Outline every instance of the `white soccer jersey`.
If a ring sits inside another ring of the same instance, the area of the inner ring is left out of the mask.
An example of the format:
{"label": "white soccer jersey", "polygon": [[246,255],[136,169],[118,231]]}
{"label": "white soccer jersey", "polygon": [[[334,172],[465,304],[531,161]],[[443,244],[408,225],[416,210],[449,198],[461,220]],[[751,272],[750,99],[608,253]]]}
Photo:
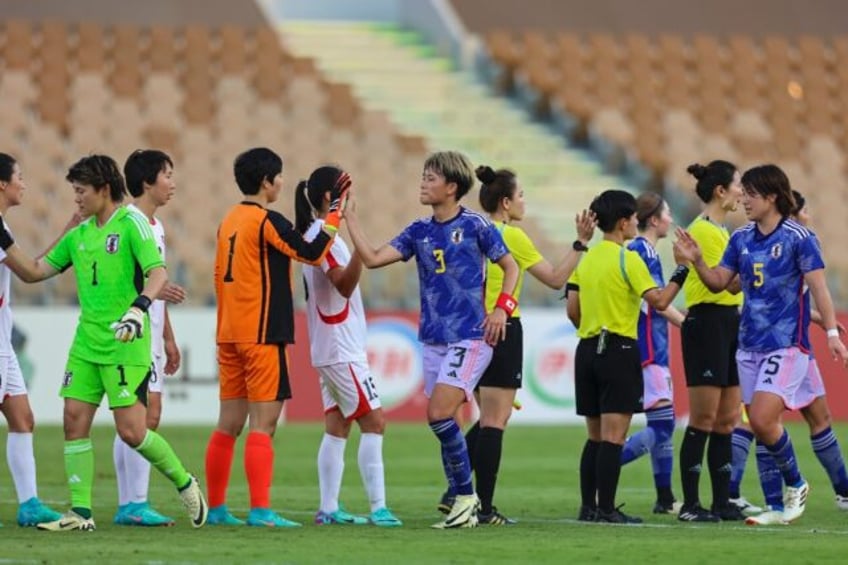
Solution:
{"label": "white soccer jersey", "polygon": [[[12,330],[11,291],[10,287],[11,279],[11,270],[5,265],[6,253],[4,250],[0,249],[0,278],[0,357],[8,357],[14,354],[11,342],[12,334]],[[11,233],[4,219],[2,220],[5,227]]]}
{"label": "white soccer jersey", "polygon": [[[153,301],[148,311],[150,319],[151,335],[151,347],[153,356],[164,356],[164,341],[163,336],[165,320],[165,301],[157,299]],[[157,246],[162,257],[163,262],[166,262],[165,230],[162,221],[154,216],[153,220],[150,223],[155,239]],[[129,204],[128,208],[146,218],[146,216],[138,207],[133,204]]]}
{"label": "white soccer jersey", "polygon": [[[329,251],[319,266],[303,265],[303,272],[307,295],[307,316],[312,364],[317,367],[340,363],[359,362],[367,362],[366,345],[366,321],[359,286],[357,286],[349,299],[344,298],[336,289],[326,274],[331,268],[344,267],[349,263],[351,256],[349,249],[341,237],[336,237]],[[323,220],[315,220],[304,236],[309,242],[317,236],[323,225]]]}

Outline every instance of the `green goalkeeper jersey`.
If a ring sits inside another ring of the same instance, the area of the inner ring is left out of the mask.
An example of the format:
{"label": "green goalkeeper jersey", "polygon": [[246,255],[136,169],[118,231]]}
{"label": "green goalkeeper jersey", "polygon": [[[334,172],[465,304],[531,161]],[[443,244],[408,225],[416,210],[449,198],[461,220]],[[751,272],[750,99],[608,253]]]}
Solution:
{"label": "green goalkeeper jersey", "polygon": [[102,227],[98,227],[94,217],[89,218],[65,234],[57,244],[44,258],[47,263],[62,272],[73,265],[75,271],[81,312],[73,343],[69,355],[93,363],[104,365],[149,365],[151,361],[150,324],[146,315],[142,337],[128,343],[117,342],[110,326],[122,317],[143,288],[145,275],[152,269],[164,265],[152,231],[146,218],[121,206]]}

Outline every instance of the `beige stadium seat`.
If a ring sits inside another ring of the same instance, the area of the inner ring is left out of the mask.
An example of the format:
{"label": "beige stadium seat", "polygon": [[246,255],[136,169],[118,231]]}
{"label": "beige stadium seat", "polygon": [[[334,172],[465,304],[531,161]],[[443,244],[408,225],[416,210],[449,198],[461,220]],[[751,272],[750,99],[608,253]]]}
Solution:
{"label": "beige stadium seat", "polygon": [[21,70],[29,72],[34,54],[32,44],[32,39],[34,31],[29,23],[24,21],[10,19],[2,23],[2,33],[5,39],[2,43],[3,47],[2,56],[4,63],[5,70]]}

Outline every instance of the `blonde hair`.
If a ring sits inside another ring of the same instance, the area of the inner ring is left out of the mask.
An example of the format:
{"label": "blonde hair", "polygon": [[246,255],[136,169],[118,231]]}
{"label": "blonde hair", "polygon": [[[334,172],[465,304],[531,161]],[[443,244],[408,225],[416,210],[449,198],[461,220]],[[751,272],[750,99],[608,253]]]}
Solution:
{"label": "blonde hair", "polygon": [[424,163],[424,170],[429,169],[438,173],[445,177],[446,181],[456,183],[457,187],[456,199],[459,200],[473,187],[475,176],[473,165],[467,156],[457,151],[444,151],[431,154]]}

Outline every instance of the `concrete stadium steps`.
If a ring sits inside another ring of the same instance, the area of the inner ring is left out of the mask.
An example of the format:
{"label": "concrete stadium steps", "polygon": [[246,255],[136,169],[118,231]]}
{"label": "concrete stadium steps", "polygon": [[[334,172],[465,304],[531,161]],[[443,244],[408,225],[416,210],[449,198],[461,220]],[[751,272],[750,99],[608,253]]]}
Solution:
{"label": "concrete stadium steps", "polygon": [[600,164],[581,152],[567,147],[563,138],[547,125],[532,122],[524,110],[505,99],[495,95],[470,72],[457,70],[450,60],[435,56],[432,48],[423,42],[417,34],[382,24],[339,22],[311,22],[289,21],[279,27],[285,44],[296,55],[314,58],[317,66],[330,80],[349,83],[365,108],[385,110],[398,128],[405,133],[424,136],[432,149],[457,149],[467,153],[475,164],[484,163],[497,167],[509,167],[518,173],[528,199],[528,215],[543,229],[551,244],[546,251],[551,254],[574,238],[573,216],[576,211],[587,206],[594,195],[611,187],[630,189],[620,178],[603,174]]}

